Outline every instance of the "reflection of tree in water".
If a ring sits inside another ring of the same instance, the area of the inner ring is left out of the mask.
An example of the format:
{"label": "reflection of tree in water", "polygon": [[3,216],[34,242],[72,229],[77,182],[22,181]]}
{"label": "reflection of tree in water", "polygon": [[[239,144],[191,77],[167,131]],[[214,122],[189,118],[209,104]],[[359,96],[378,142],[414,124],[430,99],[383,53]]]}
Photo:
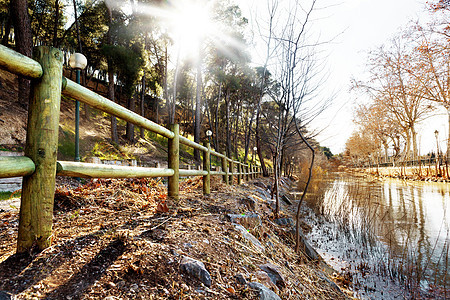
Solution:
{"label": "reflection of tree in water", "polygon": [[[449,288],[450,279],[448,275],[448,244],[449,230],[446,218],[446,201],[449,201],[449,191],[437,190],[433,187],[434,195],[440,197],[444,214],[441,231],[436,235],[429,220],[434,217],[428,209],[433,202],[424,202],[433,200],[429,194],[424,192],[420,184],[407,184],[393,181],[383,182],[374,181],[370,182],[364,179],[348,176],[336,180],[325,194],[320,210],[331,219],[337,222],[349,239],[356,247],[365,251],[365,257],[378,260],[378,264],[373,261],[375,268],[394,279],[398,279],[411,289],[413,294],[419,289],[426,292],[433,285]],[[377,238],[383,243],[375,242]]]}

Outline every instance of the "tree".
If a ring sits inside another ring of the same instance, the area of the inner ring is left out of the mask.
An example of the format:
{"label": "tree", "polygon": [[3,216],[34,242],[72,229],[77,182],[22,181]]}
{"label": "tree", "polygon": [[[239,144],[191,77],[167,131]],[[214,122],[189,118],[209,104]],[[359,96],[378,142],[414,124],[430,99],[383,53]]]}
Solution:
{"label": "tree", "polygon": [[[20,53],[30,58],[32,54],[32,36],[30,18],[28,12],[28,0],[10,0],[10,6],[11,16],[15,34],[16,50]],[[18,101],[23,107],[27,107],[30,93],[30,81],[27,79],[19,76]]]}
{"label": "tree", "polygon": [[392,128],[393,124],[399,126],[406,140],[406,145],[404,153],[404,159],[412,159],[416,160],[418,156],[417,135],[416,125],[430,115],[434,108],[429,102],[424,99],[425,92],[417,76],[411,74],[410,70],[411,66],[411,62],[414,58],[414,54],[402,38],[397,37],[391,40],[390,44],[370,53],[368,64],[370,71],[370,79],[367,83],[361,82],[353,82],[354,87],[363,91],[371,97],[373,104],[370,108],[361,106],[357,109],[357,119],[362,122],[377,120],[369,129],[380,139],[386,149],[387,143],[386,137],[390,134],[393,141],[392,134],[399,135],[398,130]]}
{"label": "tree", "polygon": [[[315,55],[318,42],[308,40],[308,32],[311,21],[310,19],[315,9],[316,1],[312,1],[304,8],[299,1],[290,1],[283,10],[279,10],[278,6],[281,2],[271,1],[269,5],[269,15],[274,16],[268,27],[269,32],[265,32],[262,36],[269,37],[266,42],[268,57],[267,67],[273,60],[277,61],[276,68],[271,70],[276,86],[269,95],[270,99],[273,103],[273,107],[276,111],[276,117],[270,120],[269,131],[273,132],[274,144],[272,151],[274,159],[275,187],[276,202],[275,217],[279,212],[279,194],[278,187],[282,169],[283,161],[286,157],[285,153],[286,147],[296,134],[311,152],[311,158],[308,181],[298,205],[296,219],[296,252],[300,246],[300,207],[307,191],[312,174],[312,169],[314,162],[314,148],[305,135],[304,125],[324,110],[329,99],[319,101],[316,94],[323,79],[319,59]],[[275,23],[278,27],[270,26]]]}

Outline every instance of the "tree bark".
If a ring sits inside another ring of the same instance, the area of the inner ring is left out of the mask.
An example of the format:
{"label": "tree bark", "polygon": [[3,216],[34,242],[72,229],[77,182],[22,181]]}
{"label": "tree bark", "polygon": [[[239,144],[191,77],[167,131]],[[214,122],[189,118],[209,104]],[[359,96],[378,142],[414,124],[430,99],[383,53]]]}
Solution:
{"label": "tree bark", "polygon": [[[197,70],[196,97],[194,125],[194,142],[199,143],[200,143],[201,118],[201,101],[202,79],[202,75],[201,70],[202,66],[201,57],[201,51],[199,48],[199,56],[197,64]],[[198,149],[194,149],[194,159],[199,162],[200,160],[200,152]]]}
{"label": "tree bark", "polygon": [[[115,102],[115,95],[114,74],[112,65],[114,65],[109,57],[107,61],[108,65],[108,82],[109,80],[108,89],[108,97],[111,101]],[[112,142],[118,144],[117,120],[115,116],[111,115],[111,138]],[[112,44],[111,32],[112,20],[112,12],[111,8],[108,7],[108,15],[109,19],[108,22],[109,27],[107,35],[108,43],[108,44]]]}
{"label": "tree bark", "polygon": [[[145,81],[146,79],[145,70],[142,79],[142,89],[141,94],[140,109],[140,113],[142,117],[145,117],[144,103],[145,101],[145,88],[146,90]],[[144,134],[144,130],[141,126],[140,131],[140,138],[144,139],[145,135]],[[156,118],[155,122],[158,123],[158,106],[156,101]]]}
{"label": "tree bark", "polygon": [[[127,140],[131,143],[134,143],[134,124],[130,122],[127,122],[126,133]],[[135,94],[128,98],[128,109],[133,112],[135,112],[136,106]]]}
{"label": "tree bark", "polygon": [[[12,22],[14,27],[16,47],[16,51],[30,58],[32,54],[32,36],[30,18],[28,12],[28,4],[27,0],[10,0],[10,9]],[[19,84],[18,93],[18,102],[22,107],[27,108],[30,94],[30,80],[24,78],[19,76],[18,86]]]}
{"label": "tree bark", "polygon": [[227,88],[226,97],[226,141],[226,149],[227,157],[231,157],[231,146],[230,119],[230,92]]}
{"label": "tree bark", "polygon": [[448,117],[449,129],[447,141],[447,151],[446,155],[447,163],[449,163],[450,161],[450,106],[447,106],[446,109],[447,109]]}

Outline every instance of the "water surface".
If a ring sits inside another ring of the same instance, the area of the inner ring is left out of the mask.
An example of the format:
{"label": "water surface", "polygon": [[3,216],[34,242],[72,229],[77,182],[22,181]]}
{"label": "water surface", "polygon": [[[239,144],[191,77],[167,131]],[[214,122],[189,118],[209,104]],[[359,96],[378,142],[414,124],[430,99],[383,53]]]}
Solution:
{"label": "water surface", "polygon": [[[353,286],[359,297],[366,299],[434,298],[439,299],[450,298],[449,253],[450,209],[450,183],[417,182],[396,180],[382,180],[340,173],[328,178],[324,186],[321,196],[311,197],[308,204],[313,209],[305,210],[307,222],[313,222],[313,228],[308,237],[332,267],[353,278]],[[318,212],[324,218],[316,218]]]}

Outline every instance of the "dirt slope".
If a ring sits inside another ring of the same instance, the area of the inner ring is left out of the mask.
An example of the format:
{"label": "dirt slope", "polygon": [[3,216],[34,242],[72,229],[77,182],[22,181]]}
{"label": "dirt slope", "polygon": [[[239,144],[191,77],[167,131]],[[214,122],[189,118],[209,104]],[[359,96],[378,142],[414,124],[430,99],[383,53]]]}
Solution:
{"label": "dirt slope", "polygon": [[[40,253],[32,252],[28,255],[14,255],[18,218],[18,211],[0,213],[1,222],[0,229],[0,290],[16,295],[21,299],[259,299],[258,292],[236,280],[237,276],[249,282],[259,282],[271,289],[283,299],[345,299],[345,295],[338,291],[316,264],[293,252],[292,238],[282,227],[274,224],[271,219],[271,212],[266,202],[258,200],[252,212],[259,214],[262,220],[262,225],[248,227],[248,232],[253,234],[261,243],[265,250],[260,250],[243,237],[227,217],[228,213],[249,214],[248,196],[257,194],[257,186],[268,185],[267,178],[246,183],[240,186],[225,186],[218,179],[213,180],[211,197],[201,195],[201,178],[195,178],[182,183],[180,203],[175,204],[165,199],[165,188],[162,183],[152,180],[94,180],[74,190],[61,186],[57,190],[55,202],[53,246]],[[197,279],[179,270],[182,256],[188,256],[203,262],[212,279],[212,287],[206,287]],[[285,284],[274,284],[260,266],[268,263],[275,265]]]}

